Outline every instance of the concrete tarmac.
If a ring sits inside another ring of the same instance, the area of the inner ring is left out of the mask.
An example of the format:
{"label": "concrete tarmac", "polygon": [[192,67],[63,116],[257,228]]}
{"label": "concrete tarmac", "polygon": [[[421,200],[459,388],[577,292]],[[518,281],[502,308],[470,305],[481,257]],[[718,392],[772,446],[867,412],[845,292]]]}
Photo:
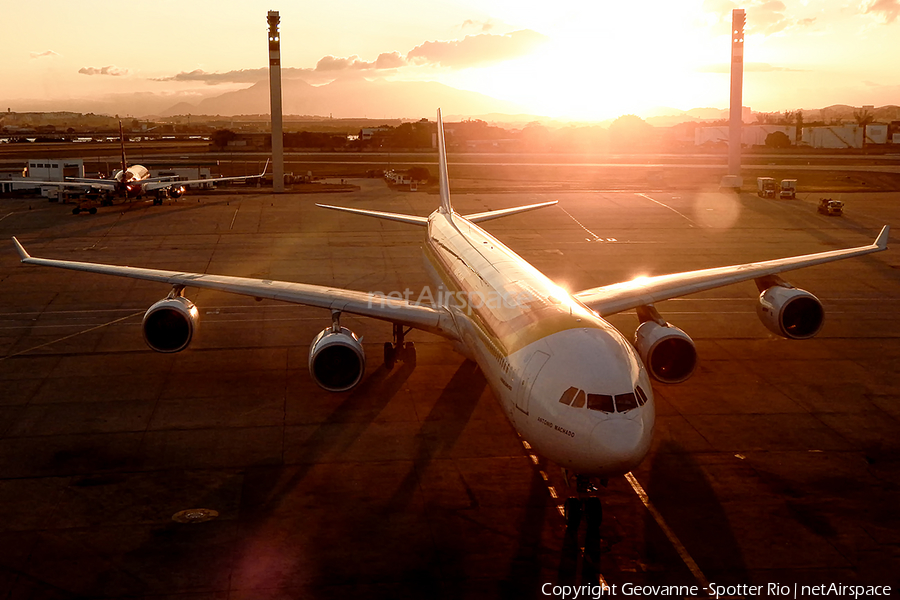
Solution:
{"label": "concrete tarmac", "polygon": [[[438,337],[414,331],[419,364],[386,371],[379,358],[391,326],[346,314],[341,322],[363,336],[368,362],[366,380],[352,392],[333,394],[319,389],[307,372],[308,344],[331,321],[327,311],[189,288],[187,294],[200,308],[201,324],[190,349],[175,355],[154,354],[141,341],[142,312],[170,291],[158,284],[21,265],[10,242],[0,256],[0,594],[5,598],[231,598],[543,598],[557,585],[617,585],[614,597],[657,597],[653,591],[627,596],[622,585],[779,584],[900,585],[900,554],[900,262],[895,233],[886,252],[791,273],[785,279],[818,295],[826,309],[826,326],[816,339],[799,342],[776,338],[757,320],[752,282],[659,304],[661,315],[693,336],[702,362],[684,385],[654,385],[658,411],[654,448],[630,481],[619,477],[601,491],[605,515],[599,539],[566,529],[558,506],[568,494],[559,468],[530,452],[508,424],[479,370]],[[16,235],[34,256],[287,280],[373,291],[419,291],[426,285],[417,227],[317,209],[316,202],[426,215],[438,205],[436,195],[391,191],[379,180],[357,180],[360,191],[336,194],[187,196],[159,207],[142,202],[81,216],[43,200],[0,200],[0,235]],[[814,212],[819,193],[784,202],[714,192],[471,193],[454,195],[454,207],[463,214],[555,199],[559,206],[487,223],[486,228],[557,282],[572,291],[634,277],[753,261],[870,243],[885,222],[900,228],[900,193],[844,194],[845,216],[828,218]],[[632,311],[610,318],[629,337],[638,323]],[[172,517],[188,509],[207,509],[218,514],[194,512],[185,524]]]}

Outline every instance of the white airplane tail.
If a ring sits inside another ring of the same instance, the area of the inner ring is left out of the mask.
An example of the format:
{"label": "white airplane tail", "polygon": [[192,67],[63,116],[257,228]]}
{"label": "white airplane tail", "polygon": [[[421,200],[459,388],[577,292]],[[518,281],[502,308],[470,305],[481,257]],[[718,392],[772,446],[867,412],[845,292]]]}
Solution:
{"label": "white airplane tail", "polygon": [[[450,198],[446,149],[441,109],[437,109],[437,129],[439,160],[439,186],[440,200],[439,213],[448,215],[453,214]],[[404,223],[422,226],[427,226],[429,218],[420,216],[334,206],[329,205],[317,204],[319,207]],[[499,218],[548,206],[555,205],[558,201],[541,203],[469,215],[462,217],[473,223]]]}
{"label": "white airplane tail", "polygon": [[439,160],[439,188],[441,204],[439,209],[441,213],[452,214],[452,207],[450,202],[449,181],[445,140],[441,109],[437,108],[437,129]]}
{"label": "white airplane tail", "polygon": [[122,179],[121,186],[127,199],[128,194],[128,169],[126,157],[125,142],[124,132],[122,122],[123,121],[119,120],[120,145],[121,147],[121,163]]}

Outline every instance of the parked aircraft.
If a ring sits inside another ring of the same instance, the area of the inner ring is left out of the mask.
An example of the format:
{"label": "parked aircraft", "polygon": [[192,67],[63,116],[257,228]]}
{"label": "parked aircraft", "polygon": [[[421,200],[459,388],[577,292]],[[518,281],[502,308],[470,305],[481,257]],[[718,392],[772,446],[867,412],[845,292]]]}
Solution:
{"label": "parked aircraft", "polygon": [[207,184],[228,181],[241,181],[264,177],[268,166],[268,160],[261,174],[255,175],[184,180],[180,180],[173,176],[151,177],[149,169],[141,165],[127,166],[124,131],[120,120],[119,124],[121,147],[121,168],[110,179],[96,178],[68,178],[64,181],[27,181],[36,185],[66,188],[77,188],[105,196],[103,204],[111,205],[113,196],[122,197],[126,199],[130,196],[139,198],[145,195],[154,194],[154,204],[161,204],[164,198],[178,198],[184,194],[188,185],[197,184]]}
{"label": "parked aircraft", "polygon": [[[128,267],[31,257],[14,237],[14,242],[23,263],[156,281],[173,287],[167,297],[152,305],[144,315],[142,329],[148,347],[160,352],[179,352],[190,345],[200,312],[183,294],[186,287],[204,288],[319,307],[331,311],[331,322],[312,340],[308,361],[311,377],[324,389],[337,392],[352,389],[364,377],[366,358],[358,335],[340,323],[344,312],[371,317],[393,323],[393,340],[384,344],[384,365],[390,369],[397,360],[415,363],[415,345],[404,338],[412,327],[452,340],[455,349],[478,364],[513,426],[532,447],[573,475],[576,493],[565,502],[568,523],[578,523],[583,511],[590,526],[598,526],[603,515],[594,482],[629,472],[641,462],[649,449],[655,421],[655,404],[650,378],[667,383],[682,382],[692,374],[698,356],[688,334],[665,321],[655,309],[655,302],[753,279],[760,290],[757,313],[765,326],[775,334],[795,340],[816,336],[823,323],[824,309],[816,297],[781,280],[778,273],[885,250],[890,230],[886,225],[871,245],[753,263],[643,278],[569,294],[477,224],[556,204],[549,202],[462,216],[452,209],[441,111],[437,113],[440,207],[428,217],[333,206],[327,208],[424,227],[424,253],[427,270],[437,290],[435,302],[424,304],[397,297],[298,283]],[[603,318],[635,308],[640,321],[633,344]]]}

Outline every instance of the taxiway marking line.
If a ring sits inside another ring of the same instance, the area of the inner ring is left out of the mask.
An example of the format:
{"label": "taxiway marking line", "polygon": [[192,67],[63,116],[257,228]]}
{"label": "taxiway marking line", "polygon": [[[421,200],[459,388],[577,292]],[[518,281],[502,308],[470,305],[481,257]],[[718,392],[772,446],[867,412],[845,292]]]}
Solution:
{"label": "taxiway marking line", "polygon": [[702,588],[709,589],[709,582],[697,564],[672,530],[665,521],[661,514],[651,502],[647,493],[637,480],[633,473],[629,472],[625,476],[634,491],[660,527],[684,563],[691,572],[695,579]]}
{"label": "taxiway marking line", "polygon": [[44,347],[72,338],[82,334],[90,332],[125,320],[142,314],[140,311],[127,316],[80,331],[22,351],[6,356],[0,357],[0,361],[19,356]]}
{"label": "taxiway marking line", "polygon": [[558,207],[580,227],[595,239],[592,241],[603,241],[603,239],[598,236],[593,232],[587,228],[579,221],[573,216],[565,209],[561,207]]}
{"label": "taxiway marking line", "polygon": [[[531,446],[525,439],[519,439],[526,450],[534,465],[538,467],[538,471],[544,482],[552,498],[557,501],[556,508],[561,517],[565,520],[565,511],[564,504],[559,503],[560,499],[555,487],[549,480],[549,477],[546,471],[542,469],[538,457],[531,452]],[[607,581],[599,571],[599,567],[595,567],[598,583],[604,587],[609,587]],[[583,546],[581,550],[582,559],[586,561],[592,562],[588,556],[584,552]]]}
{"label": "taxiway marking line", "polygon": [[667,209],[677,214],[689,222],[691,225],[696,227],[697,225],[693,220],[689,218],[685,215],[672,207],[665,204],[654,199],[648,195],[643,193],[636,193],[636,195],[643,197],[658,205]]}

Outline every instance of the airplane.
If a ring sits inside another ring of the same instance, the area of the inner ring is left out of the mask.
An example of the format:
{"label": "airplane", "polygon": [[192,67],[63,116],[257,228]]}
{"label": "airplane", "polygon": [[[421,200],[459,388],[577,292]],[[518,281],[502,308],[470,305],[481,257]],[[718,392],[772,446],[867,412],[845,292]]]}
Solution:
{"label": "airplane", "polygon": [[[651,378],[664,383],[679,383],[690,377],[698,361],[694,344],[688,334],[663,319],[654,304],[668,299],[754,279],[760,292],[756,311],[763,324],[775,334],[794,340],[814,337],[823,325],[824,311],[817,297],[782,280],[779,273],[886,250],[890,227],[886,225],[870,245],[745,264],[646,277],[569,294],[478,224],[554,205],[554,201],[461,216],[452,208],[441,110],[437,112],[440,206],[427,217],[328,205],[321,207],[425,228],[423,253],[427,273],[439,292],[432,302],[411,301],[398,293],[386,295],[300,283],[110,265],[31,257],[14,236],[13,241],[23,263],[134,278],[170,285],[172,292],[149,308],[142,319],[142,335],[151,350],[177,353],[190,345],[200,316],[197,307],[183,294],[186,287],[210,289],[328,309],[332,320],[312,341],[307,362],[311,378],[325,390],[339,392],[352,389],[364,378],[366,359],[359,336],[340,323],[343,313],[366,316],[393,323],[392,341],[384,343],[384,366],[390,370],[398,360],[415,365],[416,345],[405,337],[413,328],[449,339],[458,352],[477,363],[513,427],[536,451],[563,468],[574,494],[563,502],[567,525],[577,525],[584,514],[589,527],[599,527],[603,512],[595,483],[630,473],[649,451],[655,423],[655,404]],[[605,320],[607,316],[635,308],[640,322],[633,343]]]}
{"label": "airplane", "polygon": [[[25,181],[43,186],[54,186],[62,188],[81,188],[89,192],[105,194],[105,198],[100,205],[112,205],[112,196],[121,196],[127,199],[130,194],[139,198],[146,194],[154,194],[153,205],[161,204],[164,198],[179,198],[184,194],[188,185],[195,184],[206,184],[227,181],[238,181],[264,177],[268,166],[268,159],[262,173],[255,175],[185,180],[180,180],[173,176],[151,177],[149,169],[142,165],[127,166],[125,147],[125,138],[121,120],[119,124],[121,147],[121,168],[110,179],[96,178],[68,178],[64,181]],[[81,208],[74,208],[73,213],[78,214]],[[93,208],[92,213],[97,211]]]}

